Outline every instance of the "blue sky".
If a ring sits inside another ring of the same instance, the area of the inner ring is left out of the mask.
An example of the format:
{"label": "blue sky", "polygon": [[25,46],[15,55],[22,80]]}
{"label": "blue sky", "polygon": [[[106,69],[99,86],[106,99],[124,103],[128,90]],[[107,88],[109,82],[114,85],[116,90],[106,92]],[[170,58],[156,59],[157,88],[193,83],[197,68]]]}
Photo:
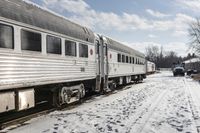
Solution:
{"label": "blue sky", "polygon": [[64,16],[70,20],[90,28],[95,32],[103,34],[126,44],[135,49],[145,52],[145,48],[149,45],[156,45],[160,47],[163,46],[164,51],[168,51],[172,50],[178,53],[178,55],[183,56],[187,54],[188,50],[188,46],[186,45],[189,41],[188,32],[187,34],[188,27],[188,23],[193,22],[200,12],[200,0],[137,0],[28,0],[39,5],[42,7],[57,13]]}

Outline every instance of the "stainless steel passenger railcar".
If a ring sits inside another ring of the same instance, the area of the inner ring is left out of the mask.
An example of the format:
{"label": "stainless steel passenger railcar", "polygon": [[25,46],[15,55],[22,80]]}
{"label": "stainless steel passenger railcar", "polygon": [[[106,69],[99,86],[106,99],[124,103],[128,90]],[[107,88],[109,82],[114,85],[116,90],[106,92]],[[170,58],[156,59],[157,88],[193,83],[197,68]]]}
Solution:
{"label": "stainless steel passenger railcar", "polygon": [[148,61],[147,62],[147,74],[150,74],[155,73],[156,69],[156,67],[155,63]]}
{"label": "stainless steel passenger railcar", "polygon": [[34,107],[36,104],[43,101],[47,101],[56,106],[80,100],[88,92],[103,92],[112,89],[121,84],[126,84],[132,81],[137,81],[142,80],[145,76],[146,71],[145,66],[145,59],[143,54],[109,38],[101,35],[97,35],[87,28],[76,24],[39,8],[33,5],[28,4],[20,0],[1,0],[0,3],[0,104],[0,113],[6,112],[11,110],[20,111]]}

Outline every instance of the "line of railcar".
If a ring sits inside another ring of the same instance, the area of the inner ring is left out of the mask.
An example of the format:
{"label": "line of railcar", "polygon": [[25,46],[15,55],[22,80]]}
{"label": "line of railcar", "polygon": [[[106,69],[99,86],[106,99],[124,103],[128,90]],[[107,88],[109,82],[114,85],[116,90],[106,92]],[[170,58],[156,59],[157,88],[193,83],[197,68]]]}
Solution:
{"label": "line of railcar", "polygon": [[90,29],[71,22],[61,17],[20,0],[1,0],[0,3],[0,104],[0,115],[12,111],[16,112],[34,108],[38,102],[39,103],[46,101],[54,106],[58,106],[71,103],[79,100],[84,97],[86,93],[94,92],[99,93],[106,92],[114,89],[119,85],[127,84],[133,81],[139,81],[146,77],[146,62],[144,54],[137,51],[105,36],[93,33]]}

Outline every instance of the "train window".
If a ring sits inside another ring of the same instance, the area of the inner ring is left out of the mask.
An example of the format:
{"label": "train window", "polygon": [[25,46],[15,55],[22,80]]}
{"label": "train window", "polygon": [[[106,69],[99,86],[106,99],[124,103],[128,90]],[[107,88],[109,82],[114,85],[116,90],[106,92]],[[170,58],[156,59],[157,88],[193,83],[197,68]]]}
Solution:
{"label": "train window", "polygon": [[105,44],[104,49],[104,55],[107,56],[108,51],[107,44]]}
{"label": "train window", "polygon": [[138,61],[136,57],[136,64],[138,64]]}
{"label": "train window", "polygon": [[53,36],[47,35],[47,53],[57,54],[61,54],[61,39]]}
{"label": "train window", "polygon": [[132,61],[132,58],[130,56],[129,58],[129,62],[131,65]]}
{"label": "train window", "polygon": [[132,57],[132,64],[136,63],[135,62],[134,57]]}
{"label": "train window", "polygon": [[121,54],[118,54],[118,62],[121,62]]}
{"label": "train window", "polygon": [[125,55],[122,55],[122,62],[125,63]]}
{"label": "train window", "polygon": [[65,55],[72,56],[76,56],[76,42],[68,41],[70,40],[65,40]]}
{"label": "train window", "polygon": [[99,54],[100,51],[99,50],[100,45],[98,39],[96,42],[96,54]]}
{"label": "train window", "polygon": [[129,63],[129,60],[127,59],[129,59],[127,55],[126,58],[126,63]]}
{"label": "train window", "polygon": [[14,49],[14,45],[13,32],[13,27],[1,24],[0,25],[0,48],[5,48]]}
{"label": "train window", "polygon": [[83,44],[79,44],[79,57],[83,57],[87,58],[88,56],[88,45]]}
{"label": "train window", "polygon": [[41,34],[39,33],[29,31],[25,30],[21,30],[21,49],[24,50],[36,51],[41,52]]}

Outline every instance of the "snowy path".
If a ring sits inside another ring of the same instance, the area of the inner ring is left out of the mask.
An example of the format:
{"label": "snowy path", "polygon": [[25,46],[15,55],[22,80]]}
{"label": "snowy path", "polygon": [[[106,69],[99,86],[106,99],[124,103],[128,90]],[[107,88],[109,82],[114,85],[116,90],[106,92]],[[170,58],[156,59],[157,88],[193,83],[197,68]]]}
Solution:
{"label": "snowy path", "polygon": [[122,133],[175,133],[179,132],[188,133],[200,133],[200,85],[198,82],[186,77],[173,77],[171,72],[162,72],[162,73],[149,76],[142,84],[133,85],[132,87],[108,96],[107,97],[103,96],[96,97],[73,109],[62,111],[57,111],[45,116],[38,117],[28,122],[23,126],[17,128],[8,132],[15,133],[40,133],[38,132],[47,133],[107,133],[111,132]]}

